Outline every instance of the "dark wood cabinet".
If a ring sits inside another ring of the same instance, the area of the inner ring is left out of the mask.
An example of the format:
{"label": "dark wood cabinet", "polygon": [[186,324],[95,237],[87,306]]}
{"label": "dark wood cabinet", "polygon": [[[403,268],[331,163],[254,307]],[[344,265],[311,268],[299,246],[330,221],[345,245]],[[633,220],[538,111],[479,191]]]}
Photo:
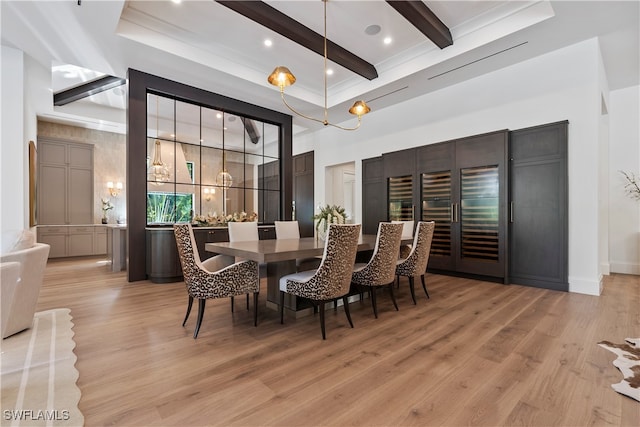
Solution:
{"label": "dark wood cabinet", "polygon": [[258,187],[261,188],[258,200],[258,211],[263,216],[259,220],[264,223],[272,223],[280,218],[280,162],[276,160],[262,165],[258,165],[258,179],[259,183]]}
{"label": "dark wood cabinet", "polygon": [[510,202],[509,245],[510,251],[509,274],[510,282],[520,284],[558,290],[568,291],[568,217],[567,122],[560,122],[511,132],[509,145],[510,157]]}
{"label": "dark wood cabinet", "polygon": [[[146,228],[146,235],[146,273],[150,281],[154,283],[163,283],[174,282],[183,280],[182,270],[175,240],[173,228]],[[229,240],[227,227],[194,227],[193,230],[200,259],[205,260],[217,254],[205,250],[205,243],[224,242]],[[258,226],[259,240],[270,239],[275,239],[275,226],[271,225]]]}
{"label": "dark wood cabinet", "polygon": [[384,176],[384,163],[382,157],[376,157],[362,160],[362,229],[364,234],[376,234],[378,229],[379,222],[387,220],[387,209],[386,184]]}
{"label": "dark wood cabinet", "polygon": [[314,151],[293,156],[293,194],[292,219],[298,221],[301,237],[314,237],[314,223],[313,219],[314,213]]}

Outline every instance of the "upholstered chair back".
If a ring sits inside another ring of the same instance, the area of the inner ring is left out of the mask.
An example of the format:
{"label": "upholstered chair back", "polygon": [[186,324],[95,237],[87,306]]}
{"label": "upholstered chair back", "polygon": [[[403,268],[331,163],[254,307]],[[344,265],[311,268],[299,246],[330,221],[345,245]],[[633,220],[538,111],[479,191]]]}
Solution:
{"label": "upholstered chair back", "polygon": [[355,259],[361,228],[361,224],[330,224],[321,263],[312,278],[305,282],[286,281],[286,291],[290,293],[315,300],[331,300],[344,295],[349,292],[352,271]]}
{"label": "upholstered chair back", "polygon": [[396,274],[396,263],[402,237],[403,227],[403,223],[390,223],[380,222],[376,240],[376,244],[371,258],[364,268],[357,268],[353,273],[352,281],[357,284],[372,286],[380,286],[387,285],[393,282]]}
{"label": "upholstered chair back", "polygon": [[427,267],[435,226],[435,221],[426,222],[420,221],[418,224],[411,251],[408,257],[397,266],[396,270],[396,274],[406,276],[412,276],[421,275],[425,273]]}
{"label": "upholstered chair back", "polygon": [[188,291],[191,296],[198,299],[227,297],[259,291],[258,266],[255,261],[245,261],[233,264],[216,272],[210,272],[204,269],[197,253],[196,244],[191,224],[174,224],[174,231],[185,283]]}
{"label": "upholstered chair back", "polygon": [[299,226],[298,221],[274,221],[276,237],[276,239],[299,239],[300,237]]}
{"label": "upholstered chair back", "polygon": [[259,240],[257,222],[229,222],[228,224],[229,241],[233,242],[254,241]]}
{"label": "upholstered chair back", "polygon": [[410,239],[414,237],[414,222],[415,221],[412,220],[408,221],[391,221],[391,223],[399,223],[403,225],[402,238],[403,239]]}

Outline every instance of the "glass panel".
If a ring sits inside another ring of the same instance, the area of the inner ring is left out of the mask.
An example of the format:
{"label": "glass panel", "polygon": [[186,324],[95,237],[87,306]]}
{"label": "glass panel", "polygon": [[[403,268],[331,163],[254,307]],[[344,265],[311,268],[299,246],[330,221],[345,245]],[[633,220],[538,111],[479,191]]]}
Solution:
{"label": "glass panel", "polygon": [[247,214],[258,213],[259,207],[259,194],[258,190],[249,189],[245,189],[244,196],[244,207],[243,209]]}
{"label": "glass panel", "polygon": [[396,220],[400,221],[413,220],[412,178],[411,174],[406,176],[389,178],[388,182],[389,216],[389,220]]}
{"label": "glass panel", "polygon": [[245,147],[245,152],[248,153],[262,156],[263,152],[263,123],[252,119],[244,118],[244,122],[246,134]]}
{"label": "glass panel", "polygon": [[451,256],[451,171],[444,171],[422,174],[422,221],[435,221],[435,227],[430,256]]}
{"label": "glass panel", "polygon": [[176,113],[176,141],[194,144],[199,144],[200,140],[200,107],[196,105],[178,101],[175,102]]}
{"label": "glass panel", "polygon": [[200,174],[201,180],[201,184],[205,186],[213,186],[217,185],[216,180],[218,173],[222,171],[223,150],[214,148],[202,147],[201,150],[202,154],[201,169]]}
{"label": "glass panel", "polygon": [[200,188],[193,185],[176,185],[175,204],[175,208],[176,222],[191,222],[195,212],[196,202],[196,188]]}
{"label": "glass panel", "polygon": [[230,151],[225,150],[225,168],[228,173],[231,174],[232,180],[231,187],[245,187],[244,162],[244,154],[240,152]]}
{"label": "glass panel", "polygon": [[266,123],[264,123],[264,131],[263,135],[264,155],[268,157],[275,158],[279,158],[279,126]]}
{"label": "glass panel", "polygon": [[244,170],[245,182],[244,184],[245,188],[259,188],[259,182],[260,178],[259,169],[262,170],[262,167],[259,168],[263,161],[263,157],[254,155],[247,154],[245,155]]}
{"label": "glass panel", "polygon": [[224,149],[233,150],[242,152],[244,151],[245,131],[243,121],[240,117],[227,113],[223,114],[224,128]]}
{"label": "glass panel", "polygon": [[200,187],[200,192],[199,203],[200,209],[195,212],[204,215],[218,216],[220,214],[224,211],[223,202],[223,191],[221,188],[210,186]]}
{"label": "glass panel", "polygon": [[[148,185],[167,185],[165,183],[170,183],[174,182],[175,175],[174,164],[174,142],[152,138],[147,138],[147,177]],[[157,165],[153,168],[149,168],[155,163]]]}
{"label": "glass panel", "polygon": [[279,164],[279,160],[272,160],[268,158],[265,158],[265,162],[268,162],[263,165],[263,181],[261,185],[259,183],[259,188],[277,191],[280,187]]}
{"label": "glass panel", "polygon": [[200,183],[200,176],[201,172],[200,163],[200,146],[196,145],[176,143],[176,155],[177,159],[176,164],[176,177],[175,182],[182,183]]}
{"label": "glass panel", "polygon": [[223,114],[221,111],[207,108],[202,108],[201,112],[202,116],[201,142],[203,146],[219,148],[223,149]]}
{"label": "glass panel", "polygon": [[224,210],[225,214],[232,214],[235,212],[240,212],[244,210],[244,189],[240,188],[236,188],[232,187],[224,191],[225,197]]}
{"label": "glass panel", "polygon": [[499,173],[498,166],[486,166],[482,167],[461,169],[461,253],[462,257],[491,262],[498,262],[499,250],[498,242],[499,200],[498,196],[499,186]]}
{"label": "glass panel", "polygon": [[175,222],[175,194],[172,187],[172,191],[168,192],[158,191],[148,191],[147,196],[147,223],[154,225],[171,223]]}

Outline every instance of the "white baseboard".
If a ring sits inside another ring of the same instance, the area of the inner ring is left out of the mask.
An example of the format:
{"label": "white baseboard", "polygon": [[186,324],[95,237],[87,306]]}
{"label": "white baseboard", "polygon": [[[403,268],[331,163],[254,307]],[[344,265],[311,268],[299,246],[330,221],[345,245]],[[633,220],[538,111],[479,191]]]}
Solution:
{"label": "white baseboard", "polygon": [[601,263],[600,266],[600,270],[603,276],[604,275],[610,275],[611,270],[610,269],[610,265],[607,261],[606,263]]}
{"label": "white baseboard", "polygon": [[579,293],[583,294],[599,296],[602,291],[603,280],[602,282],[602,275],[599,280],[592,280],[573,278],[569,277],[569,292]]}
{"label": "white baseboard", "polygon": [[640,263],[618,262],[611,262],[611,272],[614,273],[630,274],[635,275],[640,275]]}

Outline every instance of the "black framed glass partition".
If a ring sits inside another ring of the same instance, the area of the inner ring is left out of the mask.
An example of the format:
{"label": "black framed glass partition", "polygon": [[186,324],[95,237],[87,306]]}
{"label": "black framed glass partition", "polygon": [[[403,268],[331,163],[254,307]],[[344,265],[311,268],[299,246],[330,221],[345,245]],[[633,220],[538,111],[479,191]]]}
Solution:
{"label": "black framed glass partition", "polygon": [[177,222],[190,222],[196,216],[221,217],[240,213],[255,214],[260,222],[272,222],[279,219],[280,194],[278,125],[268,123],[152,93],[147,93],[147,193],[146,197],[147,225],[171,224]]}

